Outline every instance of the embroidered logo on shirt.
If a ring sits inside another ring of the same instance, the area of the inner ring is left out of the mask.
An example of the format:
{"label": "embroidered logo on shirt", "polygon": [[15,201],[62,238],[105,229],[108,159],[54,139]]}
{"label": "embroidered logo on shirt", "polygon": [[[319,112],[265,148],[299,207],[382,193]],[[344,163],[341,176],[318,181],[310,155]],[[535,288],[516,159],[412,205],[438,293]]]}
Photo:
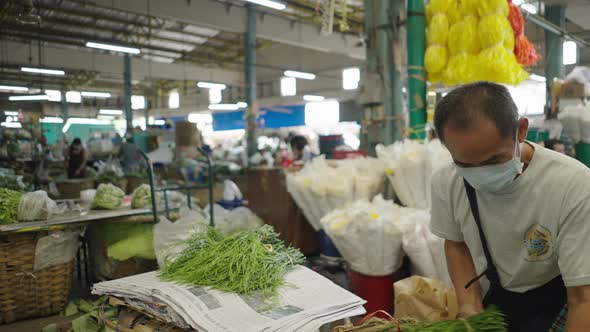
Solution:
{"label": "embroidered logo on shirt", "polygon": [[547,259],[553,255],[553,246],[551,232],[547,229],[539,224],[535,224],[526,232],[524,241],[525,253],[525,259],[528,261],[539,261]]}

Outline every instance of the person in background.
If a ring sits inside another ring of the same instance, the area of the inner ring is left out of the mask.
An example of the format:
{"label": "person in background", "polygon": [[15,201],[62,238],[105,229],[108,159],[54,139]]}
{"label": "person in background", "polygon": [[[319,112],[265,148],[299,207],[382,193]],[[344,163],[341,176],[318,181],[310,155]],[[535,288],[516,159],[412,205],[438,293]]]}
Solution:
{"label": "person in background", "polygon": [[292,150],[293,156],[293,161],[300,161],[305,162],[310,160],[314,157],[310,150],[307,139],[303,136],[299,135],[295,135],[290,140],[290,145]]}
{"label": "person in background", "polygon": [[438,102],[434,116],[435,127],[441,141],[450,151],[453,162],[438,169],[432,176],[431,231],[445,240],[445,250],[449,272],[458,300],[460,316],[469,316],[482,311],[485,306],[495,306],[506,315],[509,331],[558,331],[577,332],[590,331],[590,260],[587,255],[590,250],[590,222],[590,169],[577,160],[527,141],[528,119],[519,117],[518,110],[507,87],[489,82],[479,82],[455,88]]}
{"label": "person in background", "polygon": [[544,142],[544,146],[548,149],[564,154],[566,154],[565,144],[560,140],[558,139],[550,139]]}
{"label": "person in background", "polygon": [[145,161],[141,155],[139,147],[135,144],[132,135],[128,134],[124,143],[121,145],[119,153],[119,159],[123,168],[126,173],[134,172],[138,172],[142,171],[145,165]]}
{"label": "person in background", "polygon": [[68,178],[84,178],[86,165],[88,161],[88,152],[81,142],[80,138],[75,138],[70,146],[67,151],[67,154],[65,155],[66,165],[68,172]]}

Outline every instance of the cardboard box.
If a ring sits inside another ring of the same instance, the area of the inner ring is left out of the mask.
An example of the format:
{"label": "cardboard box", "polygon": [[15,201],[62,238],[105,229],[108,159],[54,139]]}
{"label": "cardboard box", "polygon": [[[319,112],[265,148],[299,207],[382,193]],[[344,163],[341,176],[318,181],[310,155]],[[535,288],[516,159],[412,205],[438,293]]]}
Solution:
{"label": "cardboard box", "polygon": [[563,98],[584,98],[585,96],[585,92],[584,85],[576,82],[567,82],[562,84],[560,93],[560,97]]}

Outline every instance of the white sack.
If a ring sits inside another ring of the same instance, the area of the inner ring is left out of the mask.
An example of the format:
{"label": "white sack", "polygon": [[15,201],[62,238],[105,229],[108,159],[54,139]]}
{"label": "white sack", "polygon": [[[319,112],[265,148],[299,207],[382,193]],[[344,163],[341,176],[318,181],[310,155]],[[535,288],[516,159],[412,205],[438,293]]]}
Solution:
{"label": "white sack", "polygon": [[48,235],[40,238],[37,242],[35,250],[34,271],[38,271],[56,265],[68,263],[72,261],[76,255],[79,245],[79,231],[57,231],[51,233]]}

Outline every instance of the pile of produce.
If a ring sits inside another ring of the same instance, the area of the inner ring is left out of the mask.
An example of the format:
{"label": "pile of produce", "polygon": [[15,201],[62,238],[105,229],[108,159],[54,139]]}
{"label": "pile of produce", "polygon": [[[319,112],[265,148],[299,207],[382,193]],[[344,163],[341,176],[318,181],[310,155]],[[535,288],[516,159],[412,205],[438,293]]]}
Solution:
{"label": "pile of produce", "polygon": [[254,230],[238,232],[227,235],[223,235],[211,226],[206,233],[195,233],[188,242],[188,247],[173,261],[167,261],[161,273],[161,279],[186,284],[202,286],[210,286],[220,290],[242,294],[248,294],[258,291],[267,294],[277,295],[278,288],[284,284],[283,275],[295,266],[304,262],[305,258],[297,249],[285,246],[271,226],[266,225]]}
{"label": "pile of produce", "polygon": [[383,319],[376,318],[372,318],[368,320],[360,327],[339,326],[334,329],[334,332],[359,331],[363,331],[363,327],[366,326],[368,331],[375,332],[482,332],[486,331],[495,332],[508,332],[507,325],[501,312],[494,308],[489,308],[483,312],[464,319],[459,319],[436,322],[431,323],[427,322],[420,322],[409,319],[400,318],[399,321],[387,321]]}
{"label": "pile of produce", "polygon": [[0,188],[0,224],[9,224],[18,222],[18,209],[22,194],[16,191],[4,188]]}
{"label": "pile of produce", "polygon": [[287,175],[287,189],[312,226],[317,230],[321,229],[320,219],[327,214],[337,208],[361,199],[369,200],[374,196],[382,191],[385,173],[383,164],[378,159],[372,158],[364,158],[326,161],[323,157],[317,157],[307,164],[300,172]]}
{"label": "pile of produce", "polygon": [[118,161],[109,159],[108,161],[104,162],[100,161],[97,165],[98,170],[96,176],[98,183],[111,183],[116,184],[123,179],[125,175]]}
{"label": "pile of produce", "polygon": [[47,192],[40,190],[22,195],[18,209],[18,219],[21,221],[25,221],[48,220],[53,213],[58,213],[59,211],[57,204],[53,200],[49,198]]}
{"label": "pile of produce", "polygon": [[386,166],[386,173],[397,196],[404,205],[408,207],[430,209],[431,196],[430,180],[434,171],[438,168],[451,162],[452,160],[451,156],[447,149],[441,144],[439,140],[434,140],[424,144],[417,142],[408,140],[400,141],[388,146],[378,145],[376,151],[379,158]]}
{"label": "pile of produce", "polygon": [[121,189],[111,184],[100,184],[96,191],[96,194],[93,201],[91,205],[92,209],[101,209],[112,210],[118,208],[122,203],[123,198],[126,194]]}
{"label": "pile of produce", "polygon": [[133,209],[144,208],[151,208],[152,201],[151,200],[151,189],[149,185],[143,184],[137,188],[133,191],[132,196],[131,206]]}
{"label": "pile of produce", "polygon": [[[505,0],[431,0],[426,8],[427,22],[427,48],[425,54],[425,67],[430,83],[437,83],[441,81],[446,85],[450,86],[482,80],[515,85],[526,79],[528,75],[521,66],[529,66],[539,61],[535,57],[536,52],[515,21],[514,27],[519,30],[513,30],[513,26],[509,20],[509,2]],[[515,35],[518,42],[518,48],[515,49]],[[515,52],[519,55],[518,59]]]}
{"label": "pile of produce", "polygon": [[17,191],[21,191],[24,189],[23,188],[16,177],[17,176],[0,175],[0,188],[10,189],[11,190]]}
{"label": "pile of produce", "polygon": [[152,223],[105,223],[100,229],[104,242],[107,247],[107,256],[117,260],[122,261],[135,257],[147,259],[155,259],[156,255],[154,250],[153,239],[154,239],[153,232],[154,227]]}

